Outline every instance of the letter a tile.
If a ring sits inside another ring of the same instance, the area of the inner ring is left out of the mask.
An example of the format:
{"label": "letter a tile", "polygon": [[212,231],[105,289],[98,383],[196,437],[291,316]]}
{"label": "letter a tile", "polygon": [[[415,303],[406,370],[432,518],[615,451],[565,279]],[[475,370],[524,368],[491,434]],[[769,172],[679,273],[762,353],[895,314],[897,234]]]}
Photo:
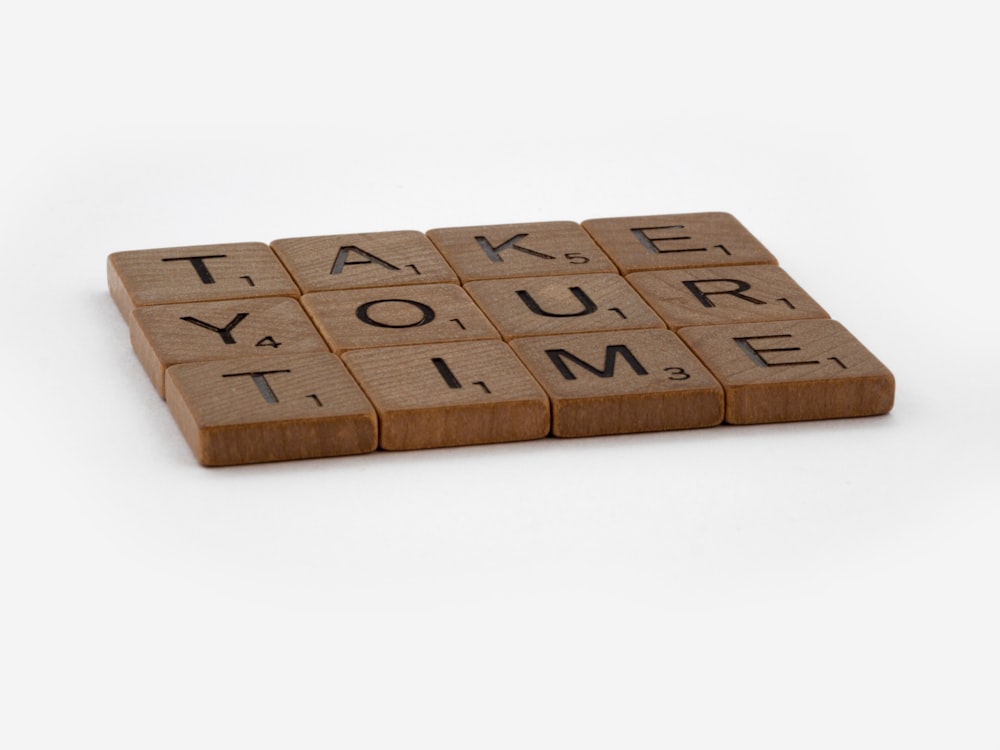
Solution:
{"label": "letter a tile", "polygon": [[537,439],[549,434],[549,405],[545,393],[506,344],[500,341],[475,341],[346,351],[343,359],[375,406],[379,416],[381,448],[389,450],[403,450]]}
{"label": "letter a tile", "polygon": [[280,239],[272,242],[271,247],[288,269],[304,293],[341,289],[450,282],[457,282],[457,276],[435,247],[422,232],[408,230]]}
{"label": "letter a tile", "polygon": [[707,427],[720,424],[723,417],[723,391],[716,380],[675,334],[664,329],[649,329],[524,338],[511,341],[511,346],[550,396],[552,412],[552,434],[559,437],[573,437]]}
{"label": "letter a tile", "polygon": [[880,415],[892,410],[894,395],[894,380],[891,372],[838,322],[830,320],[800,320],[792,321],[681,328],[679,335],[702,360],[722,384],[726,393],[726,423],[749,424]]}
{"label": "letter a tile", "polygon": [[256,358],[245,358],[175,365],[166,372],[166,401],[197,459],[206,466],[216,466],[367,453],[377,448],[377,418],[371,404],[335,354],[323,353]]}

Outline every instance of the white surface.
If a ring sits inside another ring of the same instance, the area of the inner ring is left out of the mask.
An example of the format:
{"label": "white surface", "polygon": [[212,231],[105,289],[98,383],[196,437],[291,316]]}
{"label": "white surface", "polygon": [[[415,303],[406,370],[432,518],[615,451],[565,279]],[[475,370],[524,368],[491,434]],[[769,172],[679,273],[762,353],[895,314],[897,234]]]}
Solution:
{"label": "white surface", "polygon": [[[100,2],[22,6],[0,28],[5,110],[2,135],[4,477],[0,522],[0,745],[11,748],[997,748],[1000,658],[997,355],[997,48],[987,19],[963,1],[940,8],[899,3],[688,5],[682,9],[623,2],[595,9],[512,2],[486,7],[377,3],[322,12],[305,4],[176,3],[157,9]],[[776,254],[792,276],[896,373],[897,408],[885,418],[480,447],[213,470],[199,468],[130,350],[126,329],[106,292],[104,257],[118,250],[320,234],[704,210],[730,210]]]}

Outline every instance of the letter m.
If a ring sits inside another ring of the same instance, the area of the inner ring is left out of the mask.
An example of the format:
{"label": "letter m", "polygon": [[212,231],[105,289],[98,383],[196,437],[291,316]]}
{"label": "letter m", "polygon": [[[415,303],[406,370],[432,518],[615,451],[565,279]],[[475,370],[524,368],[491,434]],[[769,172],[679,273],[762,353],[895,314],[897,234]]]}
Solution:
{"label": "letter m", "polygon": [[594,366],[564,349],[553,349],[544,351],[557,369],[566,380],[575,380],[577,376],[568,366],[567,361],[572,362],[599,377],[604,378],[613,377],[617,359],[620,355],[628,363],[637,375],[648,375],[647,371],[625,345],[611,345],[606,348],[603,369]]}

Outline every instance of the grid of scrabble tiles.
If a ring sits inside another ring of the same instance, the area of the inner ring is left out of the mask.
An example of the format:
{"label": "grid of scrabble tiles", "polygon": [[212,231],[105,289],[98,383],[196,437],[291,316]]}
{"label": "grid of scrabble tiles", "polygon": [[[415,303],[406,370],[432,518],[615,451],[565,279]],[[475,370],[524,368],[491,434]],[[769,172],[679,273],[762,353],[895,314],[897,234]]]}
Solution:
{"label": "grid of scrabble tiles", "polygon": [[132,346],[201,463],[221,465],[535,439],[550,435],[568,437],[875,415],[892,409],[894,376],[785,272],[771,253],[734,217],[725,213],[700,213],[450,228],[280,239],[270,243],[241,243],[120,252],[108,256],[109,291],[129,324]]}

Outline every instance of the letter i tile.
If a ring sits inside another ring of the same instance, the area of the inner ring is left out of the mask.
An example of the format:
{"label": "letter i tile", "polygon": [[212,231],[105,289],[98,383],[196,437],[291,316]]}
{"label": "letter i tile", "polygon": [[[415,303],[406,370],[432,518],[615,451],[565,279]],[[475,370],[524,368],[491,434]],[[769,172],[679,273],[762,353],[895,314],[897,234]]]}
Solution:
{"label": "letter i tile", "polygon": [[726,392],[726,422],[734,425],[879,415],[891,410],[894,397],[894,380],[891,372],[837,321],[820,319],[682,328],[678,333],[720,381]]}
{"label": "letter i tile", "polygon": [[256,358],[244,358],[176,365],[166,371],[166,402],[198,460],[206,466],[216,466],[359,454],[374,451],[377,446],[377,418],[373,407],[336,355],[319,353]]}
{"label": "letter i tile", "polygon": [[343,353],[343,359],[371,400],[379,415],[381,448],[389,450],[403,450],[537,439],[549,434],[549,403],[545,393],[506,344],[500,341],[476,341],[355,350]]}

